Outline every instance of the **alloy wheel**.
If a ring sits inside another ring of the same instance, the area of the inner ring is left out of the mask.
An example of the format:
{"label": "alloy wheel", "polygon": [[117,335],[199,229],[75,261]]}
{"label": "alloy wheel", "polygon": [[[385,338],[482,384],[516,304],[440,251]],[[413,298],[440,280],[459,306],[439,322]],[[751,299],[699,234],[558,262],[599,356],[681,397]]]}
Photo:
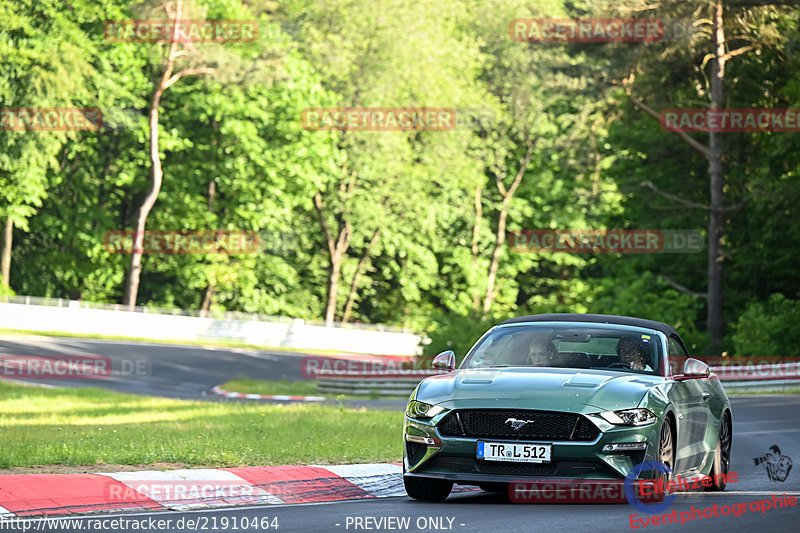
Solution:
{"label": "alloy wheel", "polygon": [[664,478],[665,483],[672,477],[670,472],[674,470],[674,454],[672,434],[671,428],[669,423],[666,419],[662,426],[659,441],[659,449],[658,460],[666,466],[670,471],[663,473],[660,477]]}

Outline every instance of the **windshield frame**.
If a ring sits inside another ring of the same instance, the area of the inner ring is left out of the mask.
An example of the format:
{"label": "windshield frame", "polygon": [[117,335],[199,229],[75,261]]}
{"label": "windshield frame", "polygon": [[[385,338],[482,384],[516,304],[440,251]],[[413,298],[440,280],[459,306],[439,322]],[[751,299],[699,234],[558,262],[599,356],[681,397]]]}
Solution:
{"label": "windshield frame", "polygon": [[[459,365],[458,370],[471,370],[512,368],[543,369],[549,368],[558,369],[615,371],[629,374],[645,376],[665,376],[664,371],[666,348],[666,335],[659,331],[649,328],[622,324],[590,322],[554,321],[519,322],[497,325],[491,328],[479,338],[467,353]],[[524,365],[501,365],[470,367],[469,363],[479,348],[486,340],[490,336],[502,329],[518,328],[527,330],[538,329],[551,329],[560,327],[568,327],[578,329],[582,328],[589,329],[607,329],[615,331],[625,330],[637,334],[648,334],[658,339],[656,353],[658,360],[658,366],[651,371],[638,370],[621,368],[595,367],[583,368],[555,366],[551,367]]]}

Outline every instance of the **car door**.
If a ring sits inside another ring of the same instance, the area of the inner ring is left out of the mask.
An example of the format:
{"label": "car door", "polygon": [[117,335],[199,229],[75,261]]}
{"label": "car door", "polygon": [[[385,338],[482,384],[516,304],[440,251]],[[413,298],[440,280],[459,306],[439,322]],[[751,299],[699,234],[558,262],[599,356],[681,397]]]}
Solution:
{"label": "car door", "polygon": [[[707,451],[704,442],[704,437],[709,423],[708,406],[711,395],[707,385],[707,379],[689,379],[691,380],[673,382],[670,392],[670,399],[677,409],[677,432],[675,466],[676,472],[686,472],[700,467]],[[684,347],[682,342],[674,336],[669,336],[668,341],[668,355],[669,369],[672,375],[682,373],[684,363],[689,356]]]}

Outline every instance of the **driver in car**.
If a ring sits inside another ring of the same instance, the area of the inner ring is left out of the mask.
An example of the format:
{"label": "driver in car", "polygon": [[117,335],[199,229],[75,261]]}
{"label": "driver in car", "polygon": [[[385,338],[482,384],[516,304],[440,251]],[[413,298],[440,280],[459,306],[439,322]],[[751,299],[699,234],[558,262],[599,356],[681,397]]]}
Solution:
{"label": "driver in car", "polygon": [[553,360],[556,350],[552,342],[546,338],[538,336],[531,342],[529,350],[529,358],[531,366],[542,367],[554,366]]}
{"label": "driver in car", "polygon": [[633,339],[627,338],[621,338],[617,346],[617,352],[621,362],[628,364],[631,369],[638,370],[652,371],[652,369],[649,365],[645,364],[643,347],[640,343]]}

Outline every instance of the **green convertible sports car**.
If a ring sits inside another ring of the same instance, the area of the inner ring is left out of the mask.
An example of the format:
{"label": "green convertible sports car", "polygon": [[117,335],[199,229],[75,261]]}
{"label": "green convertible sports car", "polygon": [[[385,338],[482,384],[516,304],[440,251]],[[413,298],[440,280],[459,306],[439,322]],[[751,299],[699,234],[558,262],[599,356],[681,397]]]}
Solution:
{"label": "green convertible sports car", "polygon": [[732,438],[731,405],[719,381],[704,362],[689,357],[684,344],[674,328],[661,322],[620,316],[577,314],[529,315],[507,320],[485,332],[456,369],[455,353],[448,351],[436,356],[433,366],[449,372],[423,379],[411,395],[404,421],[404,484],[409,497],[424,500],[445,500],[456,482],[498,491],[518,479],[623,480],[633,467],[645,461],[661,462],[670,470],[669,479],[680,474],[683,479],[708,475],[714,478],[713,490],[724,490],[729,467]]}

